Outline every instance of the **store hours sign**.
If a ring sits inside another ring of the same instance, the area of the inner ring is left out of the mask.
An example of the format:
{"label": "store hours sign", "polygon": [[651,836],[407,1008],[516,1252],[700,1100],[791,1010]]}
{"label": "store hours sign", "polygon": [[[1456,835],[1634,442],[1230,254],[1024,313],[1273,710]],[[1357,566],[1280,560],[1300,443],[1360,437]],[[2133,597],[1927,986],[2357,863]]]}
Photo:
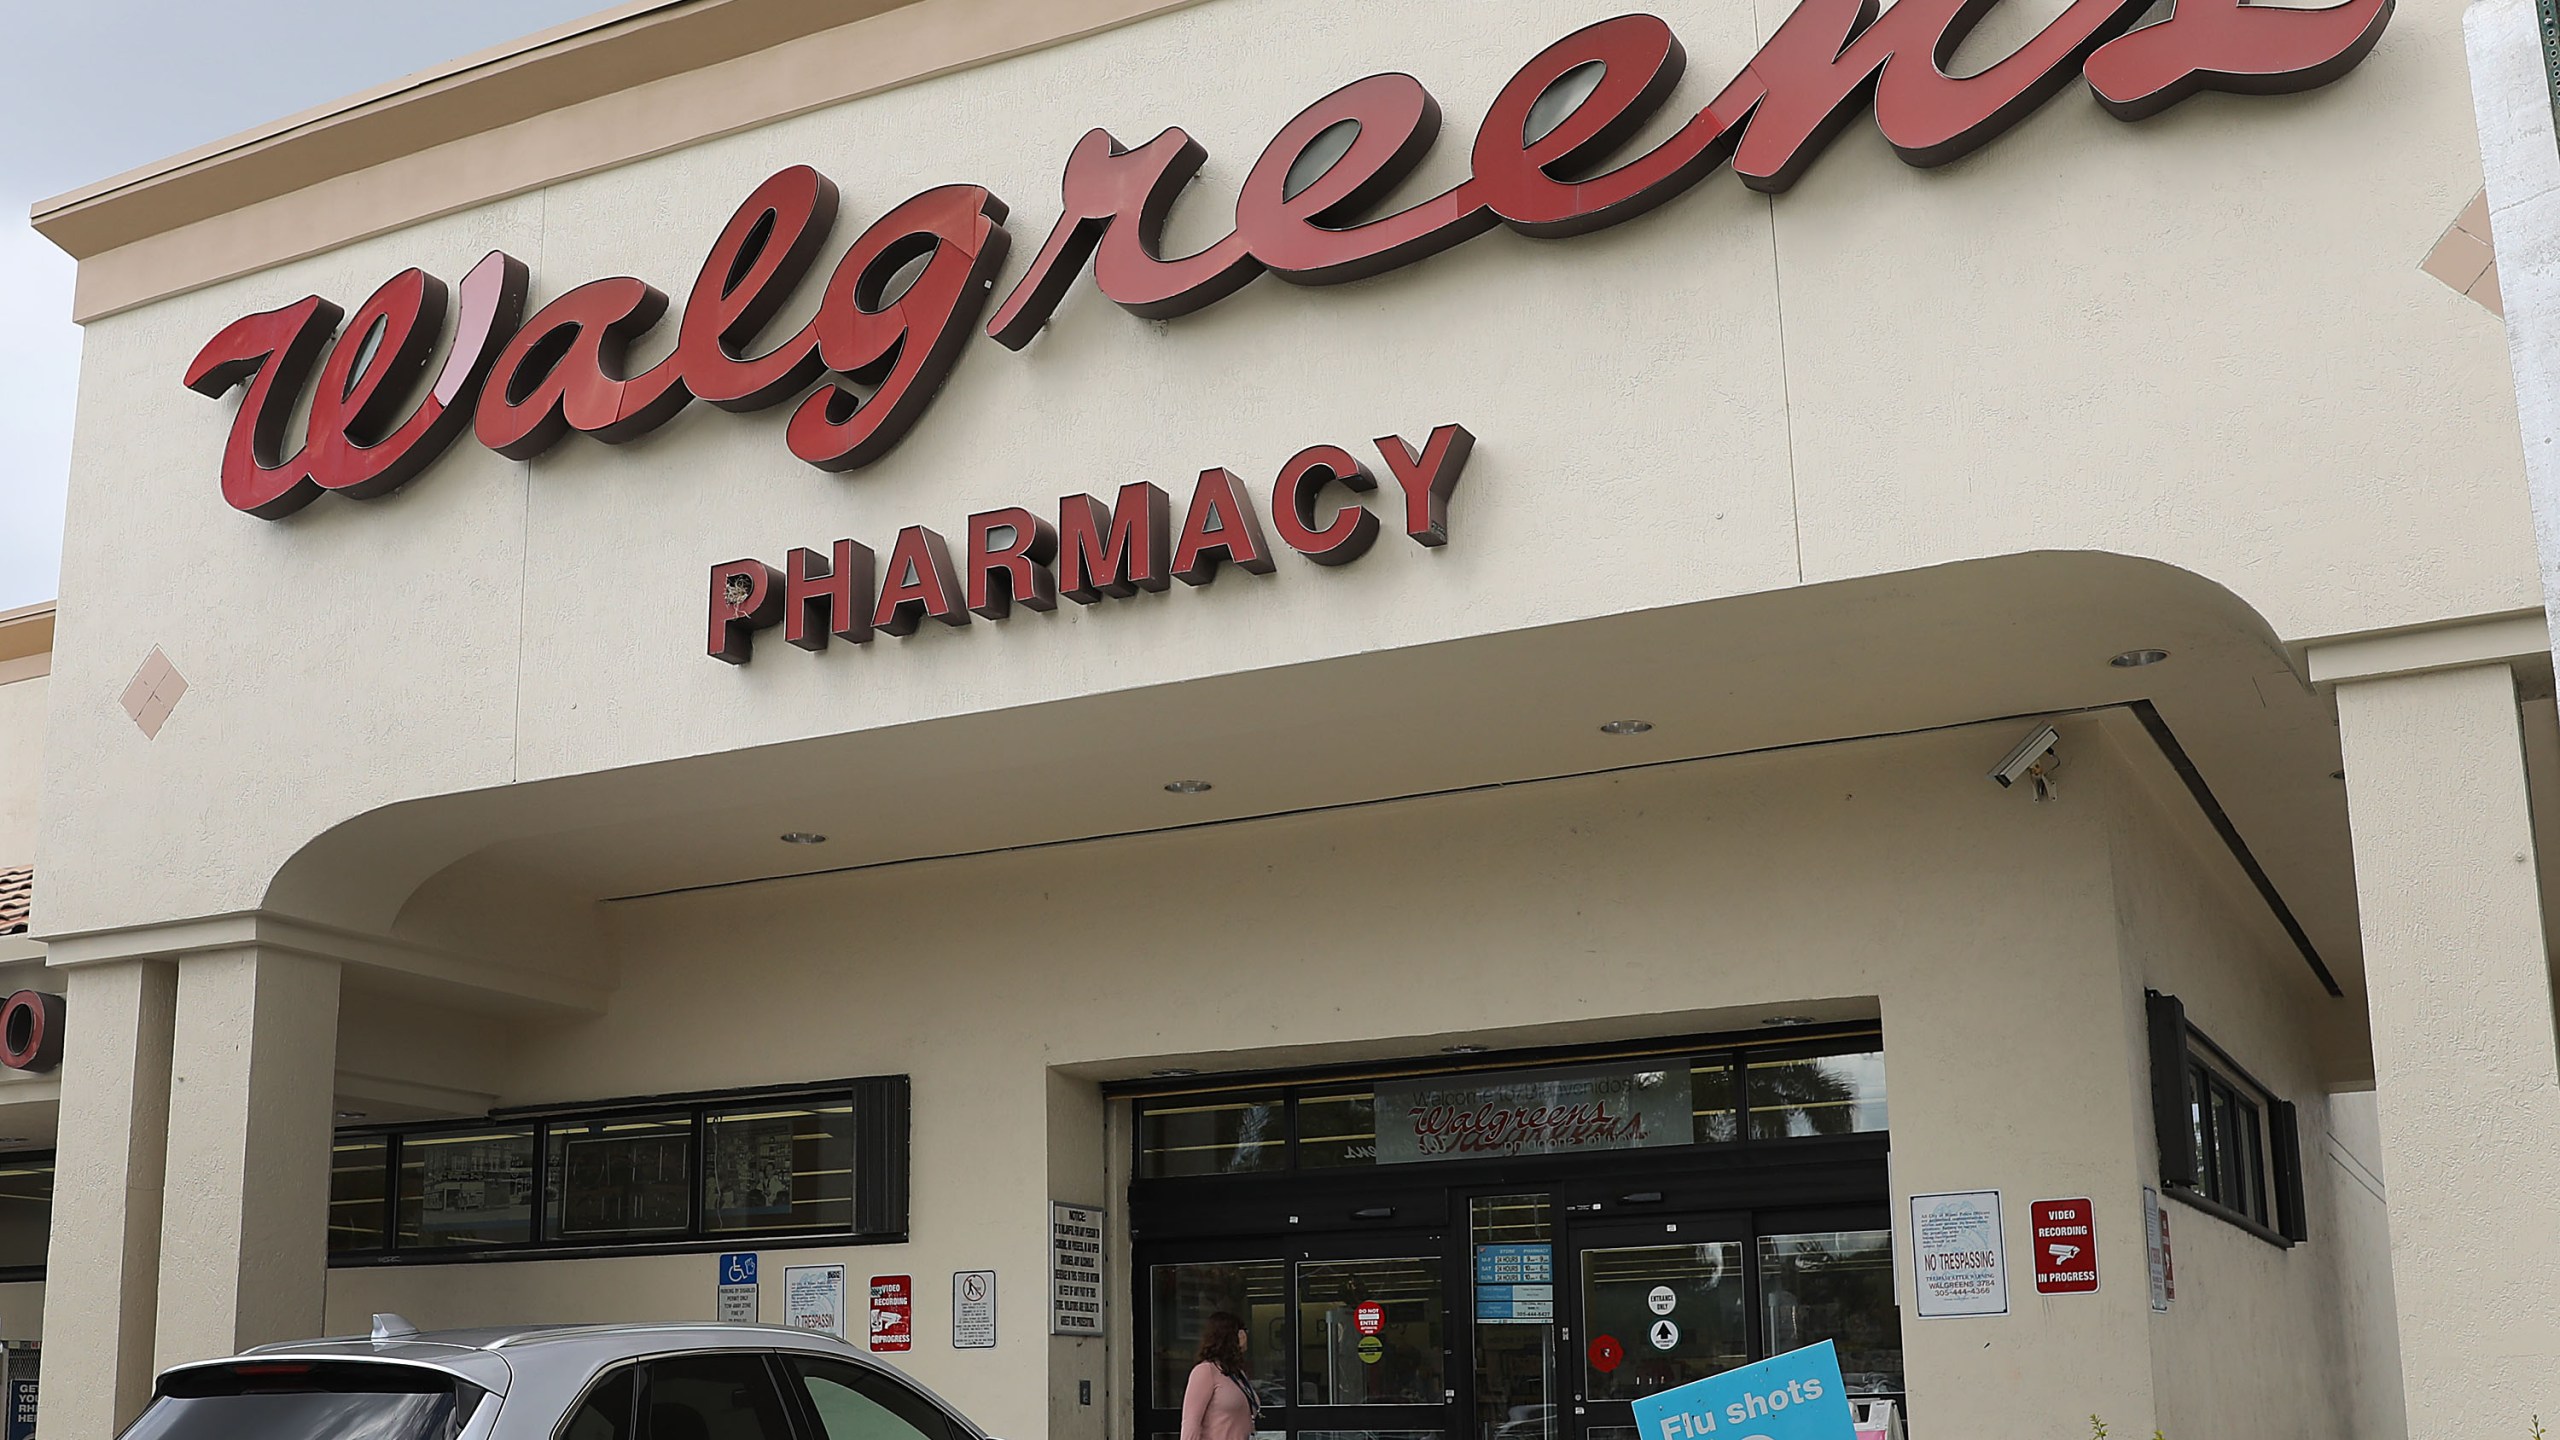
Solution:
{"label": "store hours sign", "polygon": [[[1159,232],[1210,157],[1181,127],[1133,147],[1096,128],[1064,160],[1057,216],[1024,271],[995,299],[1012,244],[1008,202],[965,181],[928,188],[872,219],[843,248],[799,330],[768,335],[830,250],[841,206],[836,184],[811,166],[789,166],[755,186],[714,240],[678,312],[649,280],[618,275],[571,285],[530,314],[530,267],[492,251],[452,286],[416,267],[391,277],[352,313],[317,295],[237,319],[203,344],[182,379],[203,396],[242,394],[219,465],[224,499],[245,514],[281,520],[326,493],[377,499],[416,479],[466,434],[505,457],[528,461],[577,435],[614,447],[639,441],[698,401],[735,413],[786,409],[780,443],[802,462],[835,473],[879,463],[921,419],[975,337],[1024,350],[1088,271],[1098,291],[1134,315],[1163,321],[1214,305],[1266,273],[1299,287],[1335,286],[1419,262],[1501,226],[1528,237],[1566,240],[1646,214],[1728,164],[1752,188],[1785,191],[1862,109],[1908,164],[1941,166],[1987,143],[2079,78],[2114,117],[2140,120],[2205,89],[2268,95],[2325,85],[2355,67],[2381,37],[2393,0],[2349,0],[2323,8],[2183,0],[2146,24],[2155,0],[2075,0],[2007,57],[1960,77],[1941,69],[1987,8],[1973,0],[1803,0],[1712,99],[1639,152],[1686,71],[1687,51],[1661,18],[1626,13],[1574,31],[1529,60],[1486,104],[1458,184],[1389,208],[1439,139],[1442,107],[1413,75],[1383,71],[1343,86],[1297,113],[1242,173],[1227,234],[1191,255],[1162,255]],[[751,558],[712,567],[710,655],[743,663],[752,631],[777,623],[804,648],[1035,608],[1208,579],[1219,564],[1268,569],[1255,496],[1227,470],[1202,469],[1175,535],[1163,491],[1129,486],[1108,510],[1094,497],[971,515],[957,568],[946,535],[920,523],[900,530],[881,565],[867,542],[817,537],[776,566]],[[1269,515],[1284,544],[1323,564],[1357,559],[1381,524],[1360,499],[1375,477],[1338,437],[1295,456],[1271,489]],[[1383,459],[1404,494],[1406,533],[1436,545],[1465,448],[1446,424]],[[674,337],[662,359],[635,367],[631,349],[664,330]],[[1346,125],[1354,138],[1309,177],[1306,160]],[[1099,538],[1071,550],[1075,526]]]}

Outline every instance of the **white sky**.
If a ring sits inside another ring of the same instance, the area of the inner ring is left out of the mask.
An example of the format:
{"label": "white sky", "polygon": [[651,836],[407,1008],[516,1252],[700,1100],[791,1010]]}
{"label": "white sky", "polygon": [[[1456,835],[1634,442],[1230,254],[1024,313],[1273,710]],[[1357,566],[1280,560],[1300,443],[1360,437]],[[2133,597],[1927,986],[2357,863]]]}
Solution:
{"label": "white sky", "polygon": [[597,9],[601,0],[17,0],[0,0],[0,191],[0,611],[55,597],[81,334],[69,321],[73,264],[25,223],[36,201]]}

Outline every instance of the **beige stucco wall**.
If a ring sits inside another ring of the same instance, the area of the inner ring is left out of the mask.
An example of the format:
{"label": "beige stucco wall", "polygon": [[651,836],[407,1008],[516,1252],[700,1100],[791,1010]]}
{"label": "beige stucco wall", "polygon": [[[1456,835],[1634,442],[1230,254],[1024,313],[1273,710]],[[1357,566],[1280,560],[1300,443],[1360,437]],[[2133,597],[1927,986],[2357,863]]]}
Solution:
{"label": "beige stucco wall", "polygon": [[48,677],[40,675],[0,684],[0,867],[31,864],[35,858],[38,808],[42,785]]}
{"label": "beige stucco wall", "polygon": [[[1179,121],[1213,152],[1167,248],[1214,236],[1249,157],[1297,108],[1363,72],[1407,67],[1440,96],[1450,127],[1411,193],[1454,179],[1480,109],[1523,59],[1613,4],[1223,0],[659,157],[103,319],[86,332],[47,814],[47,926],[75,931],[256,907],[283,862],[333,824],[401,799],[2011,551],[2089,548],[2158,557],[2229,586],[2287,639],[2525,607],[2538,598],[2497,321],[2415,268],[2479,174],[2453,3],[2404,4],[2374,57],[2334,89],[2280,100],[2210,96],[2127,127],[2071,89],[1984,152],[1940,172],[1911,171],[1855,126],[1795,191],[1770,201],[1721,174],[1646,220],[1565,243],[1494,234],[1401,273],[1327,292],[1263,282],[1203,315],[1154,326],[1079,290],[1027,354],[976,342],[920,428],[890,460],[850,479],[816,473],[783,450],[780,415],[693,414],[621,451],[576,439],[528,466],[465,444],[396,499],[322,503],[285,525],[227,511],[214,472],[232,410],[181,389],[187,359],[226,322],[318,290],[351,304],[408,264],[453,278],[492,245],[532,263],[537,302],[599,275],[640,274],[679,294],[735,203],[778,166],[812,161],[844,185],[850,227],[927,184],[974,179],[1014,203],[1015,276],[1053,217],[1062,156],[1089,125],[1136,141]],[[740,674],[699,654],[703,575],[710,562],[928,522],[953,531],[970,511],[1228,464],[1260,487],[1292,450],[1459,420],[1483,436],[1442,553],[1393,541],[1338,574],[1287,560],[1276,578],[809,658],[784,650]],[[1697,67],[1678,104],[1703,103],[1784,9],[1680,0],[1663,4]],[[156,742],[106,708],[155,643],[194,686]],[[2024,15],[1997,15],[1957,62],[2023,35]],[[134,573],[188,596],[183,606],[121,603]]]}
{"label": "beige stucco wall", "polygon": [[[1071,1435],[1051,1407],[1081,1377],[1121,1406],[1126,1355],[1089,1344],[1044,1363],[1044,1202],[1055,1184],[1091,1201],[1104,1130],[1082,1077],[1181,1062],[1247,1067],[1331,1058],[1427,1054],[1456,1039],[1500,1045],[1697,1032],[1829,1002],[1883,1016],[1891,1090],[1897,1227],[1914,1192],[1998,1187],[2006,1203],[2013,1313],[1997,1320],[1916,1320],[1902,1279],[1913,1404],[1935,1434],[2065,1434],[2099,1411],[2130,1433],[2213,1434],[2171,1373],[2204,1365],[2195,1352],[2246,1334],[2263,1383],[2213,1382],[2240,1414],[2283,1416],[2297,1393],[2338,1384],[2336,1346],[2316,1330],[2334,1275],[2315,1246],[2287,1255],[2180,1214],[2180,1309],[2155,1325],[2142,1282],[2139,1187],[2151,1159],[2140,1092],[2141,1032],[2126,1008],[2163,943],[2204,946],[2235,993],[2286,995],[2310,986],[2297,960],[2262,943],[2263,918],[2211,902],[2173,924],[2150,913],[2213,889],[2180,876],[2216,862],[2171,848],[2172,819],[2124,814],[2135,768],[2087,719],[2067,727],[2075,780],[2062,803],[2040,806],[1982,781],[1989,729],[1702,763],[1248,824],[626,903],[613,907],[624,980],[604,1018],[522,1035],[507,1102],[541,1102],[898,1071],[915,1078],[912,1243],[805,1254],[917,1280],[917,1350],[901,1362],[1001,1435]],[[531,1319],[707,1317],[713,1304],[711,1256],[332,1271],[328,1322],[341,1331],[386,1308],[428,1325]],[[2099,1202],[2107,1282],[2098,1297],[2037,1300],[2027,1265],[2029,1200],[2083,1194]],[[948,1345],[951,1271],[999,1269],[1003,1345],[958,1353]],[[2308,1039],[2253,1009],[2271,1080],[2293,1081]],[[802,1256],[767,1250],[766,1318],[778,1316],[778,1266]],[[2251,1434],[2321,1434],[2288,1418]]]}
{"label": "beige stucco wall", "polygon": [[[2170,1436],[2330,1434],[2377,1438],[2401,1433],[2401,1411],[2359,1367],[2397,1363],[2390,1306],[2350,1308],[2347,1295],[2388,1289],[2388,1249],[2371,1245],[2373,1196],[2343,1192],[2344,1178],[2325,1152],[2331,1117],[2305,1015],[2336,1005],[2301,966],[2238,870],[2222,856],[2182,790],[2156,767],[2110,769],[2102,780],[2125,963],[2123,1000],[2141,1167],[2157,1176],[2143,990],[2156,990],[2184,1001],[2188,1021],[2298,1111],[2308,1240],[2284,1250],[2198,1209],[2168,1201],[2178,1292],[2169,1312],[2149,1320],[2159,1425]],[[2137,1262],[2145,1244],[2138,1208],[2125,1228]],[[2147,1307],[2140,1270],[2132,1270],[2126,1294]]]}

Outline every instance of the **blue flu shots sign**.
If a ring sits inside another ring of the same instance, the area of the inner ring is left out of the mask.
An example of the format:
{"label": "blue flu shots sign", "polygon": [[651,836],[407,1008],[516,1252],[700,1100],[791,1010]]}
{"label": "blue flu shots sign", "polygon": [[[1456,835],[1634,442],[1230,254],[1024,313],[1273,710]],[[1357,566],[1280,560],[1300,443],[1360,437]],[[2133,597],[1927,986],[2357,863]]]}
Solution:
{"label": "blue flu shots sign", "polygon": [[1633,1401],[1638,1440],[1856,1440],[1854,1420],[1831,1341],[1823,1343]]}

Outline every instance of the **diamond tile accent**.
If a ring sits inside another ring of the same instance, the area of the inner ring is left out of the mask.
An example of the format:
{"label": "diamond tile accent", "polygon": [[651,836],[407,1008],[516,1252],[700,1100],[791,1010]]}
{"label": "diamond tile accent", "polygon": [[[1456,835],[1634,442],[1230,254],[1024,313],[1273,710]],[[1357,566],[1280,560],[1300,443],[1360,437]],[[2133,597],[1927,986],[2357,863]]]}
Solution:
{"label": "diamond tile accent", "polygon": [[149,653],[124,692],[120,703],[148,739],[157,737],[189,685],[156,645]]}
{"label": "diamond tile accent", "polygon": [[2497,277],[2493,239],[2485,187],[2469,201],[2423,259],[2419,268],[2503,318],[2502,297]]}

